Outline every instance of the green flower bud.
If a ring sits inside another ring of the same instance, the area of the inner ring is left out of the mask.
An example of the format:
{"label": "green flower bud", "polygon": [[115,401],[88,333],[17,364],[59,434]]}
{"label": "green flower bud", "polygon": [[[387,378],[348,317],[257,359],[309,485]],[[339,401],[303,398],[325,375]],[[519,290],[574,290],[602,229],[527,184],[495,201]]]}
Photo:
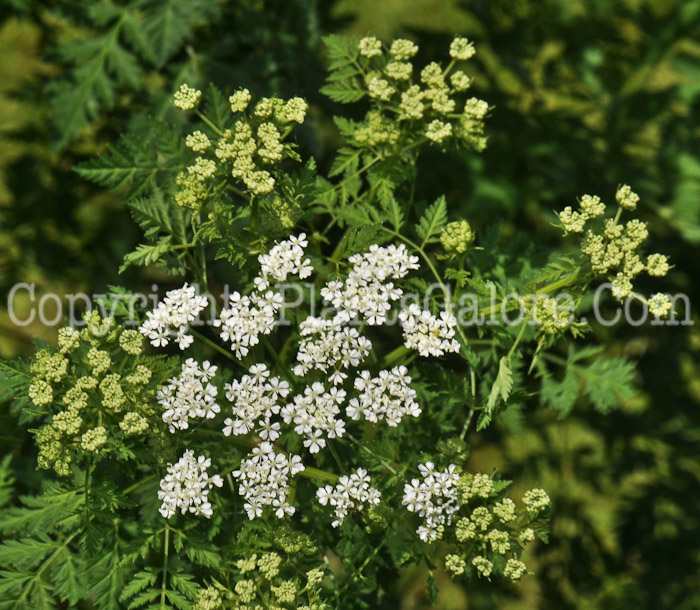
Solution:
{"label": "green flower bud", "polygon": [[442,246],[446,253],[451,254],[464,254],[468,249],[474,240],[474,234],[469,224],[465,219],[460,221],[452,222],[447,225],[441,235],[440,240]]}

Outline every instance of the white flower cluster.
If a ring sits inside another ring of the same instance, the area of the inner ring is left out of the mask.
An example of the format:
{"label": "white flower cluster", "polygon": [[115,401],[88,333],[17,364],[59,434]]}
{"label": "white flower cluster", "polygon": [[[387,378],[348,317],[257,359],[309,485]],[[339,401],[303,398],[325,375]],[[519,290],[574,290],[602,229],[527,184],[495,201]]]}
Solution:
{"label": "white flower cluster", "polygon": [[408,415],[417,417],[421,414],[421,410],[416,400],[416,391],[410,387],[411,377],[407,375],[407,370],[405,365],[388,370],[382,370],[377,377],[371,378],[369,371],[362,371],[355,380],[354,387],[361,392],[358,397],[350,400],[346,410],[349,417],[356,421],[362,417],[375,424],[380,420],[385,420],[389,426],[395,427],[399,424],[403,417]]}
{"label": "white flower cluster", "polygon": [[460,509],[457,486],[458,477],[455,471],[455,466],[451,465],[443,472],[436,471],[433,463],[429,462],[417,466],[424,480],[412,479],[411,483],[404,486],[404,492],[403,503],[409,511],[417,513],[424,519],[424,523],[417,530],[420,539],[426,542],[432,542],[440,538],[442,531],[446,525],[450,525],[454,514]]}
{"label": "white flower cluster", "polygon": [[322,296],[338,310],[342,320],[347,322],[361,314],[369,325],[383,325],[386,321],[386,314],[391,307],[390,302],[398,300],[403,292],[394,286],[390,280],[404,278],[408,272],[419,268],[418,258],[408,254],[404,244],[381,247],[375,244],[371,246],[368,253],[354,255],[348,259],[353,266],[346,280],[329,282],[321,291]]}
{"label": "white flower cluster", "polygon": [[159,511],[164,518],[171,518],[179,507],[182,514],[189,512],[210,518],[212,514],[212,508],[207,496],[212,486],[222,487],[223,481],[219,475],[207,476],[207,469],[211,464],[211,460],[202,456],[195,459],[193,450],[187,450],[176,464],[169,464],[167,468],[167,475],[161,480],[158,498],[163,501]]}
{"label": "white flower cluster", "polygon": [[347,395],[344,390],[333,387],[326,392],[324,385],[319,382],[315,382],[309,387],[305,388],[303,395],[296,395],[291,403],[282,408],[281,415],[287,424],[293,423],[295,432],[304,438],[303,445],[309,449],[310,453],[317,453],[326,446],[326,438],[330,439],[342,437],[345,432],[345,422],[337,417],[341,413],[340,406]]}
{"label": "white flower cluster", "polygon": [[428,311],[421,310],[417,304],[411,304],[407,309],[402,311],[399,315],[402,327],[406,348],[417,350],[421,356],[442,356],[446,352],[458,352],[460,348],[459,342],[454,338],[457,321],[453,314],[443,310],[438,318]]}
{"label": "white flower cluster", "polygon": [[288,503],[289,487],[289,479],[305,469],[300,456],[294,455],[288,457],[281,453],[276,453],[271,443],[266,441],[252,450],[252,457],[242,461],[238,470],[231,473],[239,482],[239,494],[245,498],[244,508],[250,520],[262,516],[263,506],[274,506],[278,518],[293,514],[296,510]]}
{"label": "white flower cluster", "polygon": [[278,399],[284,399],[289,393],[289,384],[277,377],[270,377],[270,372],[264,364],[255,364],[250,369],[250,375],[243,376],[241,380],[226,384],[226,398],[233,403],[233,419],[229,418],[225,420],[224,434],[228,436],[232,434],[237,436],[246,434],[254,430],[264,440],[272,442],[279,437],[280,423],[271,421],[273,416],[279,414],[281,408],[277,403]]}
{"label": "white flower cluster", "polygon": [[344,325],[341,319],[337,316],[330,320],[309,316],[300,325],[300,335],[301,339],[297,355],[297,364],[294,369],[294,373],[299,376],[303,376],[311,370],[320,370],[324,372],[335,369],[330,378],[331,382],[335,384],[342,383],[348,376],[339,369],[358,365],[371,352],[372,344],[370,340],[360,335],[357,329]]}
{"label": "white flower cluster", "polygon": [[206,297],[197,294],[194,286],[190,286],[186,283],[182,288],[168,291],[163,301],[159,303],[154,310],[147,312],[147,319],[140,327],[140,332],[148,338],[154,347],[163,347],[168,345],[170,337],[175,334],[174,340],[183,351],[194,341],[192,335],[188,334],[189,324],[195,320],[201,311],[207,307],[208,302]]}
{"label": "white flower cluster", "polygon": [[308,258],[304,258],[305,252],[304,250],[308,244],[305,233],[301,233],[298,237],[292,236],[274,246],[269,252],[258,257],[261,268],[260,276],[254,280],[257,290],[263,290],[270,287],[270,277],[278,282],[284,282],[289,275],[297,275],[301,280],[309,277],[313,271]]}
{"label": "white flower cluster", "polygon": [[341,525],[351,509],[359,509],[366,505],[377,505],[380,501],[380,492],[376,489],[370,487],[370,478],[364,469],[360,468],[349,476],[341,476],[338,484],[334,487],[328,485],[317,490],[317,497],[321,505],[325,506],[329,504],[335,508],[335,519],[331,524],[335,528]]}
{"label": "white flower cluster", "polygon": [[283,299],[280,293],[269,290],[263,294],[254,292],[249,296],[244,296],[237,292],[229,296],[228,306],[221,311],[220,318],[214,321],[214,326],[221,328],[220,335],[221,339],[231,343],[231,350],[235,352],[237,358],[241,358],[248,354],[249,349],[259,343],[259,335],[269,334],[274,327],[277,313],[282,305]]}
{"label": "white flower cluster", "polygon": [[220,335],[223,340],[231,343],[231,348],[239,359],[248,354],[249,348],[258,344],[260,335],[269,334],[274,327],[277,314],[283,303],[283,298],[281,294],[270,289],[270,279],[280,282],[285,281],[290,274],[295,274],[301,279],[308,277],[313,270],[308,259],[304,259],[304,248],[308,245],[305,234],[301,233],[298,237],[292,237],[278,244],[266,255],[260,255],[261,273],[253,281],[257,289],[248,296],[244,296],[235,291],[229,298],[228,307],[222,310],[220,317],[213,324],[221,329]]}
{"label": "white flower cluster", "polygon": [[157,391],[157,401],[165,410],[162,416],[163,421],[169,425],[169,429],[172,434],[177,430],[186,430],[189,426],[189,417],[202,417],[208,419],[214,418],[220,411],[220,407],[216,401],[218,390],[214,385],[208,382],[215,376],[218,367],[211,365],[208,361],[204,361],[201,368],[194,359],[190,358],[183,363],[180,377],[169,378],[169,383]]}

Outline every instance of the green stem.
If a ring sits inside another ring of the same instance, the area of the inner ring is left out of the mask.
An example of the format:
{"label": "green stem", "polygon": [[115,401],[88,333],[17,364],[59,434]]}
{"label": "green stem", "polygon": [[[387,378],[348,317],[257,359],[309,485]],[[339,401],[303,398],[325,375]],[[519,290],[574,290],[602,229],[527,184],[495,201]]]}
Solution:
{"label": "green stem", "polygon": [[267,337],[263,335],[260,338],[261,342],[269,353],[282,373],[292,386],[297,387],[297,380],[282,361]]}
{"label": "green stem", "polygon": [[217,135],[221,136],[225,135],[198,109],[195,110],[196,115],[214,131]]}
{"label": "green stem", "polygon": [[519,332],[514,343],[508,353],[506,357],[509,362],[523,336],[528,324],[529,318],[525,318],[522,324]]}
{"label": "green stem", "polygon": [[238,360],[235,357],[232,353],[219,345],[201,333],[191,327],[190,330],[191,334],[199,339],[209,346],[217,351],[232,361],[241,366],[244,365]]}
{"label": "green stem", "polygon": [[169,533],[170,529],[167,521],[165,526],[164,547],[163,575],[161,594],[161,607],[165,607],[165,598],[167,586],[168,554],[169,556]]}
{"label": "green stem", "polygon": [[132,492],[139,487],[147,483],[156,478],[157,474],[152,474],[126,488],[123,492],[125,496]]}
{"label": "green stem", "polygon": [[363,443],[352,436],[353,435],[346,434],[344,438],[346,438],[373,457],[378,461],[390,472],[394,475],[398,477],[398,472],[390,465],[386,459],[380,456],[373,451]]}

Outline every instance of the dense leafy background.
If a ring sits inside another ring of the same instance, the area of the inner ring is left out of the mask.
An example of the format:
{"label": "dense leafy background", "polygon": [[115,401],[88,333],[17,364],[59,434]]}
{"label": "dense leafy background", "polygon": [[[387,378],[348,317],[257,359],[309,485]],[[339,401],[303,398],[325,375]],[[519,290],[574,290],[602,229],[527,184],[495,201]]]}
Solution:
{"label": "dense leafy background", "polygon": [[[324,76],[321,36],[327,33],[375,34],[387,40],[399,34],[416,39],[426,60],[441,56],[455,32],[475,40],[478,52],[473,64],[476,95],[495,107],[488,124],[489,148],[480,156],[422,158],[421,163],[448,198],[451,219],[467,217],[480,235],[494,226],[502,238],[525,239],[534,246],[562,247],[558,232],[550,227],[552,211],[573,203],[575,196],[589,191],[610,200],[618,183],[629,182],[642,197],[642,216],[652,224],[653,250],[669,253],[676,267],[659,289],[700,298],[696,282],[700,248],[700,2],[544,0],[444,0],[340,0],[335,2],[200,0],[81,2],[36,2],[6,1],[0,31],[0,284],[4,295],[15,281],[36,282],[40,291],[100,292],[113,283],[147,286],[163,278],[154,270],[115,275],[123,255],[134,248],[139,235],[120,197],[79,179],[71,169],[147,122],[177,120],[168,108],[173,82],[186,76],[191,85],[247,86],[258,94],[304,95],[311,102],[310,127],[299,136],[305,152],[325,167],[338,144],[335,127],[326,121],[334,106],[317,92]],[[694,327],[619,326],[595,329],[596,341],[607,344],[610,356],[625,355],[637,361],[638,394],[620,397],[621,409],[603,416],[578,398],[567,421],[559,421],[558,410],[511,414],[474,440],[472,467],[489,471],[494,464],[524,488],[535,485],[549,489],[555,504],[551,543],[538,548],[528,563],[537,573],[509,592],[482,584],[466,592],[441,581],[443,608],[699,608],[700,526],[697,508],[700,465],[696,455],[700,434],[700,332]],[[2,450],[13,454],[19,492],[31,491],[36,480],[31,444],[4,409]],[[3,308],[0,314],[0,355],[7,357],[30,353],[35,335],[52,340],[56,329],[12,326]],[[425,607],[424,574],[404,573],[405,608]],[[572,364],[569,382],[581,397],[602,379],[579,376]]]}

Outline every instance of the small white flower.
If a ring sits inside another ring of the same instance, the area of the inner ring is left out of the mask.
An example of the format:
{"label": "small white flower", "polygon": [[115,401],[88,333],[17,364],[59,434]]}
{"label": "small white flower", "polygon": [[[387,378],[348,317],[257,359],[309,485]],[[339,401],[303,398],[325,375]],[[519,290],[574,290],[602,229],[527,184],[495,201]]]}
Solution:
{"label": "small white flower", "polygon": [[435,470],[434,464],[428,462],[417,466],[424,480],[413,479],[410,484],[405,484],[404,491],[403,503],[410,512],[414,512],[424,519],[424,523],[417,529],[417,533],[424,542],[432,542],[438,539],[438,527],[450,525],[452,521],[452,517],[460,508],[456,484],[458,480],[454,465],[450,465],[447,469],[441,472]]}
{"label": "small white flower", "polygon": [[218,390],[214,385],[207,383],[216,375],[217,367],[211,365],[207,360],[203,364],[204,370],[200,369],[198,363],[190,358],[183,363],[180,377],[168,379],[168,384],[160,389],[157,394],[158,403],[164,408],[162,419],[168,424],[170,432],[188,429],[190,417],[200,417],[208,419],[212,419],[220,412],[220,408],[216,401]]}
{"label": "small white flower", "polygon": [[320,504],[324,506],[328,504],[334,507],[336,519],[332,523],[332,527],[337,527],[341,525],[351,510],[360,510],[366,505],[377,505],[380,501],[380,492],[376,489],[370,487],[370,479],[365,469],[360,468],[349,476],[341,476],[335,488],[329,485],[318,489],[316,494]]}
{"label": "small white flower", "polygon": [[219,487],[223,486],[223,479],[218,475],[209,477],[206,472],[211,464],[210,459],[200,456],[195,459],[193,451],[187,450],[177,463],[168,465],[167,474],[161,481],[158,497],[162,502],[159,511],[164,518],[171,518],[179,508],[182,514],[192,513],[210,518],[213,513],[208,497],[210,489],[214,486]]}
{"label": "small white flower", "polygon": [[266,441],[253,449],[251,456],[241,462],[239,469],[231,473],[239,482],[239,494],[245,498],[244,508],[250,520],[262,516],[264,506],[272,506],[278,518],[294,514],[295,508],[288,503],[289,490],[289,479],[305,469],[298,455],[288,457],[280,453],[276,453],[271,443]]}
{"label": "small white flower", "polygon": [[171,336],[182,350],[186,349],[193,341],[193,337],[188,334],[189,326],[208,305],[207,297],[196,294],[195,287],[186,283],[179,289],[168,291],[164,299],[154,310],[147,312],[147,320],[139,327],[140,332],[148,338],[154,347],[164,347],[168,345]]}

